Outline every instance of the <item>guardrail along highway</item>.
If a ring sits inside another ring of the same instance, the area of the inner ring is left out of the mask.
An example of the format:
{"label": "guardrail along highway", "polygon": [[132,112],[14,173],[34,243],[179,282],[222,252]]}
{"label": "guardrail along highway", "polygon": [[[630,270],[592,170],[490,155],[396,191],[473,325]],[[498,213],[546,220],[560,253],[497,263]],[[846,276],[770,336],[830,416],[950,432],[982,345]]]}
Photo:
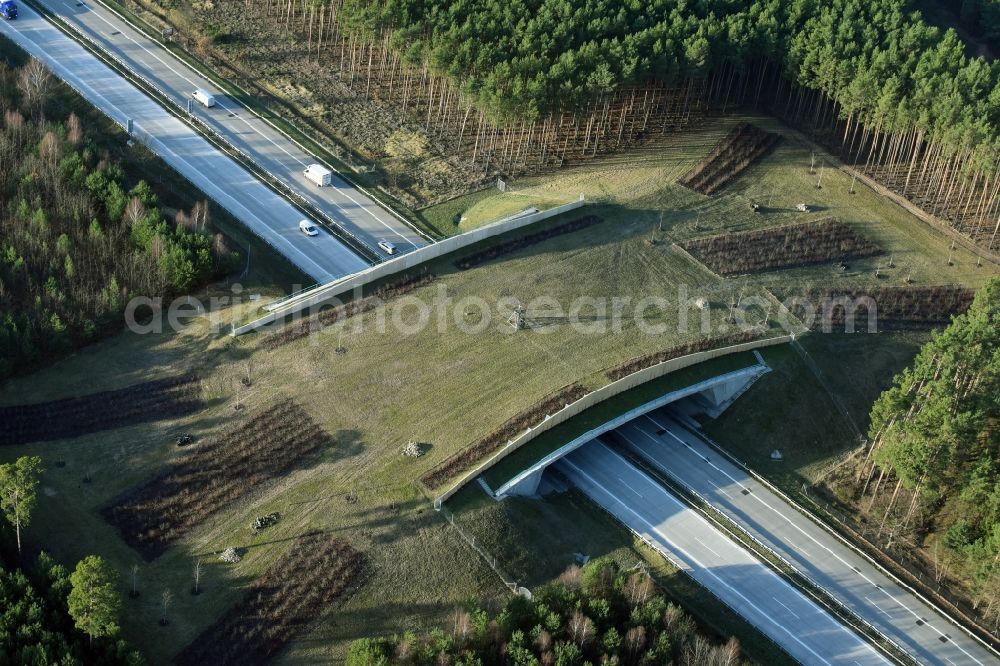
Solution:
{"label": "guardrail along highway", "polygon": [[0,21],[0,31],[32,55],[45,63],[53,72],[109,117],[124,127],[129,119],[133,121],[133,135],[208,196],[217,202],[300,269],[317,281],[324,282],[364,269],[369,265],[339,240],[325,232],[315,237],[307,237],[297,227],[303,215],[300,211],[186,124],[169,112],[28,6],[22,3],[17,21]]}
{"label": "guardrail along highway", "polygon": [[133,27],[118,14],[96,1],[36,0],[48,10],[58,15],[93,44],[146,80],[168,99],[185,109],[195,89],[205,89],[214,96],[216,104],[210,109],[195,101],[191,106],[192,113],[211,130],[268,173],[347,233],[379,255],[387,256],[378,246],[379,240],[387,240],[395,245],[400,254],[429,243],[428,239],[396,215],[334,173],[331,185],[318,187],[302,174],[307,166],[320,161],[286,135],[242,105],[161,45]]}
{"label": "guardrail along highway", "polygon": [[813,583],[911,655],[920,663],[953,666],[967,664],[983,666],[1000,663],[994,653],[910,591],[902,587],[869,560],[850,547],[826,528],[815,522],[721,454],[697,435],[672,418],[665,409],[639,418],[615,431],[631,450],[644,457],[658,469],[721,512],[738,527],[777,554]]}
{"label": "guardrail along highway", "polygon": [[892,664],[889,660],[854,632],[664,488],[601,441],[595,440],[556,463],[556,467],[587,495],[644,539],[803,664],[866,666]]}

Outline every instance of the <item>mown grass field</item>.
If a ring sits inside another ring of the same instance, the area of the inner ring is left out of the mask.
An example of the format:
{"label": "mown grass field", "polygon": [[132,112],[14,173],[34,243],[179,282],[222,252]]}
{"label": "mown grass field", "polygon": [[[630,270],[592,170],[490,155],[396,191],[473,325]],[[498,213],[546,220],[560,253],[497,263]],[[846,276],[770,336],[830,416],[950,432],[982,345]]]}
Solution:
{"label": "mown grass field", "polygon": [[[578,214],[600,214],[604,223],[546,241],[462,273],[446,258],[429,267],[439,280],[411,294],[419,299],[477,297],[490,304],[492,323],[478,335],[459,331],[452,320],[440,331],[433,311],[429,327],[405,331],[391,323],[412,324],[416,311],[411,299],[388,304],[386,332],[379,332],[375,312],[269,352],[259,350],[260,333],[232,339],[201,316],[177,331],[141,336],[126,332],[88,348],[51,367],[0,386],[0,405],[34,402],[104,390],[188,371],[199,373],[207,405],[202,412],[180,419],[103,432],[74,439],[1,449],[0,461],[26,453],[41,455],[48,470],[29,539],[68,563],[94,551],[107,557],[122,574],[124,591],[130,566],[139,564],[140,599],[126,602],[123,630],[156,664],[165,662],[239,597],[240,587],[277,559],[290,538],[310,528],[333,531],[367,555],[371,566],[365,583],[344,604],[326,615],[282,657],[299,664],[337,660],[354,637],[422,628],[443,620],[455,605],[468,597],[504,594],[497,578],[431,507],[414,482],[421,474],[551,392],[577,380],[592,388],[607,382],[602,370],[630,358],[700,337],[698,327],[679,332],[677,308],[656,309],[649,317],[667,325],[663,335],[647,335],[627,316],[620,330],[586,334],[573,329],[561,318],[541,309],[527,312],[540,326],[516,333],[505,321],[509,311],[496,306],[498,299],[550,297],[566,307],[580,295],[594,298],[664,296],[675,304],[679,284],[719,305],[741,290],[751,296],[805,285],[901,283],[906,271],[916,284],[961,283],[976,287],[996,268],[977,268],[975,259],[959,249],[948,267],[949,242],[902,210],[859,185],[855,195],[848,194],[850,178],[827,166],[823,190],[815,190],[808,148],[791,139],[717,195],[706,198],[674,184],[675,179],[712,148],[737,119],[725,119],[638,152],[516,183],[517,195],[492,193],[456,206],[498,211],[515,195],[521,209],[537,202],[572,200],[582,192],[595,203]],[[172,439],[182,432],[202,438],[285,397],[292,397],[337,440],[334,446],[278,482],[221,511],[153,563],[144,563],[96,513],[113,497],[154,474],[179,452]],[[673,240],[832,216],[859,228],[890,251],[897,267],[881,279],[873,277],[877,259],[856,261],[846,273],[828,265],[728,280],[716,276],[672,246]],[[243,294],[276,295],[281,289],[262,274],[246,284]],[[254,516],[280,510],[282,522],[256,535],[249,529]],[[215,553],[232,545],[249,549],[238,565],[221,565]],[[169,626],[159,627],[159,594],[166,588],[174,593]],[[200,596],[188,595],[194,563],[200,557],[206,566]],[[569,565],[561,555],[539,570],[538,583]],[[225,323],[258,307],[257,301],[217,313]],[[417,460],[401,455],[405,443],[420,441],[428,452]],[[726,315],[725,307],[712,307],[711,322],[716,328]],[[439,217],[450,224],[456,205],[443,204]],[[606,320],[587,308],[582,317],[596,326]],[[750,198],[769,205],[763,215],[750,211]],[[202,296],[229,294],[229,285],[219,284]],[[811,214],[793,212],[802,200],[815,207]],[[540,553],[545,544],[528,543],[526,553]],[[252,387],[240,386],[251,363]],[[527,539],[542,539],[546,530],[535,530]],[[627,537],[614,548],[631,549]]]}

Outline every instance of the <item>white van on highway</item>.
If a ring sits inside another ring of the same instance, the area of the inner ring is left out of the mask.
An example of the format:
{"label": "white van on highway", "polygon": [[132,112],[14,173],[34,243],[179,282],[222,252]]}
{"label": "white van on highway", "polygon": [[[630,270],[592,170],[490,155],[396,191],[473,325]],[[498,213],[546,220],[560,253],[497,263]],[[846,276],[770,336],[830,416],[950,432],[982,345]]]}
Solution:
{"label": "white van on highway", "polygon": [[319,164],[309,164],[303,172],[306,177],[315,184],[322,187],[331,185],[332,181],[332,171]]}
{"label": "white van on highway", "polygon": [[199,88],[192,93],[192,97],[197,101],[206,107],[212,108],[216,103],[214,96],[208,91]]}

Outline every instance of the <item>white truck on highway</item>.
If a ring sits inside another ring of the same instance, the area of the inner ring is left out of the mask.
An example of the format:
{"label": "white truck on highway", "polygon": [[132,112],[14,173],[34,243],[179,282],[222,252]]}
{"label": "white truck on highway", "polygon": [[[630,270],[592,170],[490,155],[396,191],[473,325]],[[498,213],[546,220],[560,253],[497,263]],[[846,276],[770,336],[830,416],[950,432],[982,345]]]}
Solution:
{"label": "white truck on highway", "polygon": [[216,101],[213,95],[209,92],[203,89],[199,88],[192,93],[192,97],[197,101],[206,107],[210,108],[216,105]]}
{"label": "white truck on highway", "polygon": [[303,172],[303,175],[318,186],[329,186],[332,182],[332,171],[319,164],[309,164]]}

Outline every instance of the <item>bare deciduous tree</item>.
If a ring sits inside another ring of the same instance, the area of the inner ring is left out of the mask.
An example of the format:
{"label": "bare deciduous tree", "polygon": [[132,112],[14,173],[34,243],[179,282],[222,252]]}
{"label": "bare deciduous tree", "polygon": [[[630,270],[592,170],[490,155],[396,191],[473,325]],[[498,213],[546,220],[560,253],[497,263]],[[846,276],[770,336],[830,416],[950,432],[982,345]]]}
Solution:
{"label": "bare deciduous tree", "polygon": [[738,639],[731,636],[724,646],[718,650],[720,666],[736,666],[741,663],[741,646]]}
{"label": "bare deciduous tree", "polygon": [[67,139],[70,144],[75,145],[79,145],[83,138],[83,130],[82,125],[78,117],[75,113],[71,112],[67,119]]}
{"label": "bare deciduous tree", "polygon": [[644,626],[637,626],[631,628],[627,631],[623,641],[623,646],[628,657],[631,662],[636,662],[644,649],[646,645],[646,630]]}
{"label": "bare deciduous tree", "polygon": [[229,248],[224,236],[220,233],[216,233],[213,237],[212,250],[215,256],[220,258],[226,256],[229,252]]}
{"label": "bare deciduous tree", "polygon": [[396,661],[403,664],[409,663],[413,659],[414,651],[411,641],[404,636],[399,642],[396,647],[395,653]]}
{"label": "bare deciduous tree", "polygon": [[192,594],[200,594],[200,581],[202,570],[202,562],[200,558],[196,560],[193,568],[194,584],[192,590]]}
{"label": "bare deciduous tree", "polygon": [[167,615],[168,608],[173,598],[173,594],[168,590],[164,590],[161,594],[161,617],[159,621],[161,626],[166,626],[169,622]]}
{"label": "bare deciduous tree", "polygon": [[545,653],[550,651],[553,643],[551,635],[548,631],[542,630],[539,634],[535,641],[535,646],[540,653]]}
{"label": "bare deciduous tree", "polygon": [[31,58],[28,63],[20,69],[17,86],[23,97],[23,101],[26,109],[32,110],[40,117],[45,104],[51,92],[53,81],[51,73],[41,61],[35,58]]}
{"label": "bare deciduous tree", "polygon": [[160,235],[158,235],[153,238],[149,251],[150,255],[154,261],[159,261],[166,249],[166,243]]}
{"label": "bare deciduous tree", "polygon": [[684,651],[683,663],[692,666],[698,666],[712,664],[714,660],[714,647],[703,637],[697,634],[692,641],[688,643]]}
{"label": "bare deciduous tree", "polygon": [[58,136],[53,131],[48,131],[43,136],[38,147],[38,153],[43,162],[54,176],[56,166],[63,156],[62,145]]}
{"label": "bare deciduous tree", "polygon": [[200,201],[195,204],[191,212],[191,217],[192,227],[199,232],[205,232],[210,220],[209,209],[208,201]]}
{"label": "bare deciduous tree", "polygon": [[651,577],[645,572],[637,572],[628,578],[624,591],[627,599],[631,607],[635,608],[644,604],[650,599],[654,591],[654,584]]}
{"label": "bare deciduous tree", "polygon": [[574,642],[578,644],[581,648],[590,642],[594,635],[595,629],[592,621],[582,613],[577,610],[571,617],[568,626],[570,636]]}
{"label": "bare deciduous tree", "polygon": [[472,629],[472,621],[468,612],[458,609],[453,616],[453,637],[457,645],[464,645],[471,633]]}
{"label": "bare deciduous tree", "polygon": [[562,584],[572,589],[578,589],[580,585],[582,569],[578,565],[574,564],[568,567],[560,576],[558,580]]}
{"label": "bare deciduous tree", "polygon": [[124,220],[130,227],[143,218],[147,212],[145,207],[138,197],[134,197],[129,200],[124,213]]}

